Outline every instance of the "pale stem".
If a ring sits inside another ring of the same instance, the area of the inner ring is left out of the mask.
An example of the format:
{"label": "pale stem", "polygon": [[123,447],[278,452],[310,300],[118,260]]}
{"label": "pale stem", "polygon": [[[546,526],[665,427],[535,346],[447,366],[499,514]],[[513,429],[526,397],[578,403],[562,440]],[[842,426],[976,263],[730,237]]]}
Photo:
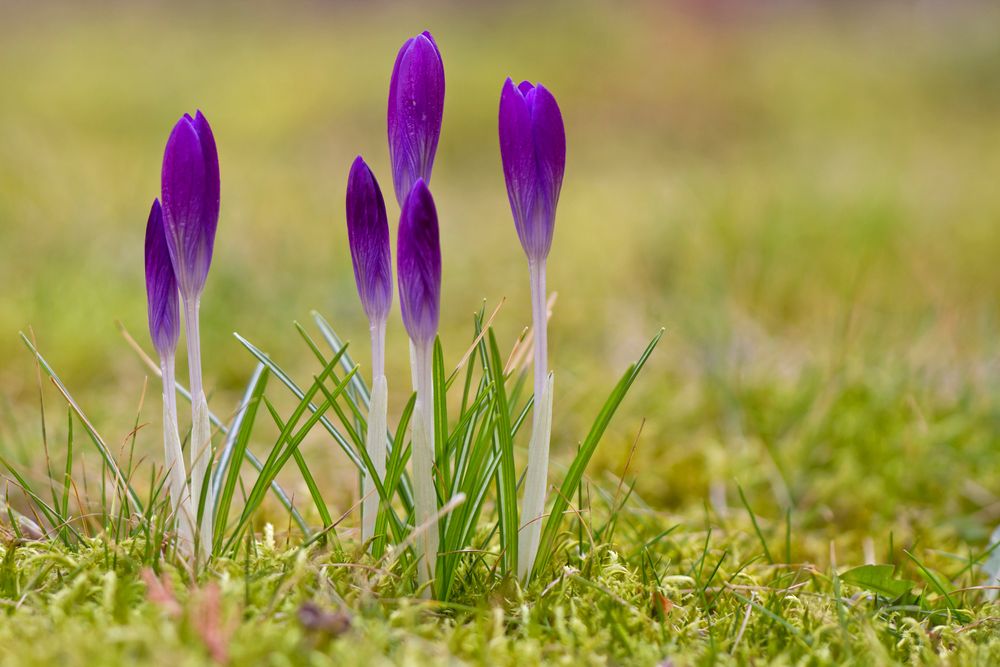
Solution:
{"label": "pale stem", "polygon": [[188,559],[193,555],[194,529],[195,522],[178,428],[176,399],[175,360],[173,353],[160,357],[163,394],[163,413],[164,459],[173,516],[177,526],[178,549],[184,558]]}
{"label": "pale stem", "polygon": [[546,265],[544,260],[529,261],[532,312],[534,332],[534,399],[532,435],[529,446],[523,509],[521,516],[521,530],[518,538],[519,544],[518,565],[519,577],[524,580],[530,575],[537,552],[545,503],[551,422],[551,396],[546,396],[547,374],[547,313],[546,290]]}
{"label": "pale stem", "polygon": [[434,517],[437,509],[436,493],[434,488],[433,469],[435,445],[434,436],[432,367],[431,362],[432,346],[429,341],[418,346],[411,341],[411,355],[416,394],[412,431],[412,446],[415,525],[424,527],[416,543],[417,556],[421,561],[418,567],[418,581],[422,584],[434,578],[439,539],[437,522]]}
{"label": "pale stem", "polygon": [[[379,480],[385,481],[387,448],[385,435],[387,428],[387,380],[384,373],[385,320],[371,324],[372,365],[373,369],[372,394],[368,418],[368,430],[366,436],[366,448]],[[375,482],[367,470],[364,479],[362,493],[364,498],[362,510],[362,542],[367,543],[374,536],[375,524],[380,501]]]}
{"label": "pale stem", "polygon": [[[198,508],[204,490],[205,499],[204,506],[201,510],[199,549],[200,556],[205,559],[211,551],[213,539],[213,523],[214,495],[208,475],[212,456],[211,443],[211,432],[207,402],[203,387],[200,344],[199,321],[200,298],[185,299],[185,315],[190,383],[190,391],[192,399],[192,429],[190,446],[192,499],[194,506]],[[202,489],[207,484],[208,489]]]}

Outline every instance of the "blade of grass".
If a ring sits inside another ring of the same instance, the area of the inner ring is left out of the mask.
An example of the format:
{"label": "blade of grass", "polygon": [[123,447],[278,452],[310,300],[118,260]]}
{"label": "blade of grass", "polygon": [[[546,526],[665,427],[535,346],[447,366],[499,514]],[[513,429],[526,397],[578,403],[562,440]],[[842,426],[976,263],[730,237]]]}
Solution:
{"label": "blade of grass", "polygon": [[52,368],[24,333],[20,332],[20,336],[23,342],[27,346],[50,379],[63,396],[69,406],[77,416],[102,458],[104,463],[111,471],[119,490],[138,511],[142,513],[142,504],[138,495],[128,482],[103,439],[98,433],[75,400]]}
{"label": "blade of grass", "polygon": [[534,567],[529,577],[544,570],[550,560],[555,542],[569,498],[573,496],[581,481],[587,465],[617,409],[663,335],[662,328],[652,339],[640,357],[625,373],[604,404],[580,449],[567,472],[544,526]]}

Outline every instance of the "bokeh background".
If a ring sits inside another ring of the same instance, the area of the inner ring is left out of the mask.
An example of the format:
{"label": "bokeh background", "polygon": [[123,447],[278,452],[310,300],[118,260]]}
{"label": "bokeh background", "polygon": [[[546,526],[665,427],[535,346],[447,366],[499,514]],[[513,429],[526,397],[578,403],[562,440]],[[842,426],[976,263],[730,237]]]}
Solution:
{"label": "bokeh background", "polygon": [[[222,169],[222,217],[202,314],[206,372],[213,410],[228,415],[255,364],[230,334],[239,330],[305,382],[317,368],[291,324],[321,310],[367,365],[367,330],[354,290],[342,210],[347,168],[360,152],[391,191],[385,135],[386,88],[396,51],[406,37],[429,28],[441,47],[448,82],[444,126],[432,184],[441,214],[444,275],[442,334],[449,366],[466,350],[474,310],[507,298],[496,325],[507,347],[528,322],[527,270],[510,219],[499,161],[496,121],[500,85],[506,75],[545,82],[561,103],[568,135],[568,163],[550,266],[550,288],[560,293],[551,325],[551,363],[556,372],[554,456],[565,463],[618,375],[662,325],[668,332],[597,454],[592,480],[613,482],[644,419],[634,466],[638,497],[653,508],[694,516],[738,508],[737,481],[766,520],[792,508],[796,525],[820,537],[919,536],[924,529],[979,541],[1000,517],[1000,8],[987,2],[692,2],[431,3],[0,3],[0,453],[22,466],[42,459],[37,372],[17,333],[31,326],[42,350],[110,443],[122,443],[132,429],[147,373],[114,327],[118,319],[147,347],[141,242],[167,133],[180,114],[202,108],[216,131]],[[319,436],[307,448],[340,510],[355,494],[352,471]],[[136,446],[152,456],[159,452],[158,384],[151,382]],[[408,387],[406,344],[397,308],[390,323],[391,388]],[[66,413],[48,387],[44,394],[50,448],[61,438]],[[293,475],[285,483],[305,496]]]}

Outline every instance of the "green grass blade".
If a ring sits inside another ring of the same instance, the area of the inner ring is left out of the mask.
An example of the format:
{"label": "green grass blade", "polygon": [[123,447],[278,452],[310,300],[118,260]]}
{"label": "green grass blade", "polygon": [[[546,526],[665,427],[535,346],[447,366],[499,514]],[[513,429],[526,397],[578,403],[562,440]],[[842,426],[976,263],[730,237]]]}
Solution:
{"label": "green grass blade", "polygon": [[111,471],[119,490],[140,514],[142,510],[142,504],[137,493],[127,480],[103,439],[94,428],[85,414],[52,368],[25,334],[21,332],[19,336],[35,357],[46,374],[57,387],[70,407],[76,414],[88,435],[98,451],[104,463]]}
{"label": "green grass blade", "polygon": [[493,330],[489,329],[487,335],[489,372],[495,387],[493,403],[495,419],[495,426],[493,436],[494,445],[500,460],[497,470],[497,508],[500,526],[500,538],[504,569],[509,573],[517,573],[518,530],[517,479],[515,469],[513,440],[511,436],[510,411],[504,385],[503,366]]}
{"label": "green grass blade", "polygon": [[[227,430],[217,463],[213,472],[213,491],[218,505],[219,493],[223,482],[227,474],[227,469],[232,459],[233,451],[238,433],[242,430],[242,423],[247,413],[247,409],[256,392],[261,377],[267,374],[267,370],[263,364],[258,363],[250,377],[244,394],[241,398],[237,412]],[[260,400],[258,395],[256,400]]]}
{"label": "green grass blade", "polygon": [[653,338],[641,356],[624,374],[605,402],[589,432],[567,472],[564,480],[554,499],[553,505],[543,529],[533,573],[542,571],[547,565],[552,553],[554,544],[562,522],[563,514],[568,506],[568,499],[573,497],[582,480],[586,468],[595,450],[617,409],[663,335],[662,329]]}
{"label": "green grass blade", "polygon": [[[267,355],[245,338],[237,333],[233,335],[258,361],[266,366],[298,399],[302,400],[305,394],[283,369],[282,369]],[[363,462],[360,456],[353,449],[349,443],[328,418],[321,417],[320,422],[348,457],[359,469],[363,469]],[[338,364],[346,353],[346,346],[333,357]],[[316,406],[307,401],[306,406],[310,411],[315,412]]]}
{"label": "green grass blade", "polygon": [[229,450],[233,457],[231,465],[220,464],[220,469],[226,472],[226,477],[217,497],[214,553],[219,554],[225,534],[227,521],[239,478],[239,462],[243,459],[248,447],[250,436],[253,430],[257,412],[268,382],[269,372],[265,369],[257,375],[257,380],[252,386],[250,394],[245,401],[245,408],[240,412],[243,416],[240,421],[239,430],[233,432],[232,445]]}

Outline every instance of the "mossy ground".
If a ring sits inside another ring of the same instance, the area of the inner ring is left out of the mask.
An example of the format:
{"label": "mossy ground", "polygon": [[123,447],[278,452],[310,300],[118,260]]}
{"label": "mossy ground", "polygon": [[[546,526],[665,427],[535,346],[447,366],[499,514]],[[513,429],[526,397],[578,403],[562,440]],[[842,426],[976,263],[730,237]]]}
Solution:
{"label": "mossy ground", "polygon": [[[832,571],[805,562],[769,564],[748,520],[711,522],[711,535],[702,521],[641,514],[626,519],[633,526],[613,545],[590,549],[578,560],[576,544],[567,545],[572,556],[524,592],[510,581],[491,590],[464,590],[450,604],[424,601],[397,594],[398,572],[386,571],[357,554],[320,548],[306,550],[261,542],[255,557],[243,562],[219,561],[193,585],[186,573],[161,563],[151,569],[140,565],[142,546],[131,543],[110,546],[98,539],[71,552],[43,545],[6,546],[0,583],[7,609],[0,626],[0,665],[263,664],[272,665],[443,664],[523,665],[528,664],[744,664],[765,661],[776,664],[994,664],[1000,657],[998,606],[981,602],[982,591],[952,592],[953,610],[925,583],[923,600],[890,601],[832,578]],[[653,539],[661,520],[681,521],[670,534],[641,550],[642,538]],[[957,569],[947,557],[936,555],[931,563]],[[972,575],[957,583],[978,583]]]}

